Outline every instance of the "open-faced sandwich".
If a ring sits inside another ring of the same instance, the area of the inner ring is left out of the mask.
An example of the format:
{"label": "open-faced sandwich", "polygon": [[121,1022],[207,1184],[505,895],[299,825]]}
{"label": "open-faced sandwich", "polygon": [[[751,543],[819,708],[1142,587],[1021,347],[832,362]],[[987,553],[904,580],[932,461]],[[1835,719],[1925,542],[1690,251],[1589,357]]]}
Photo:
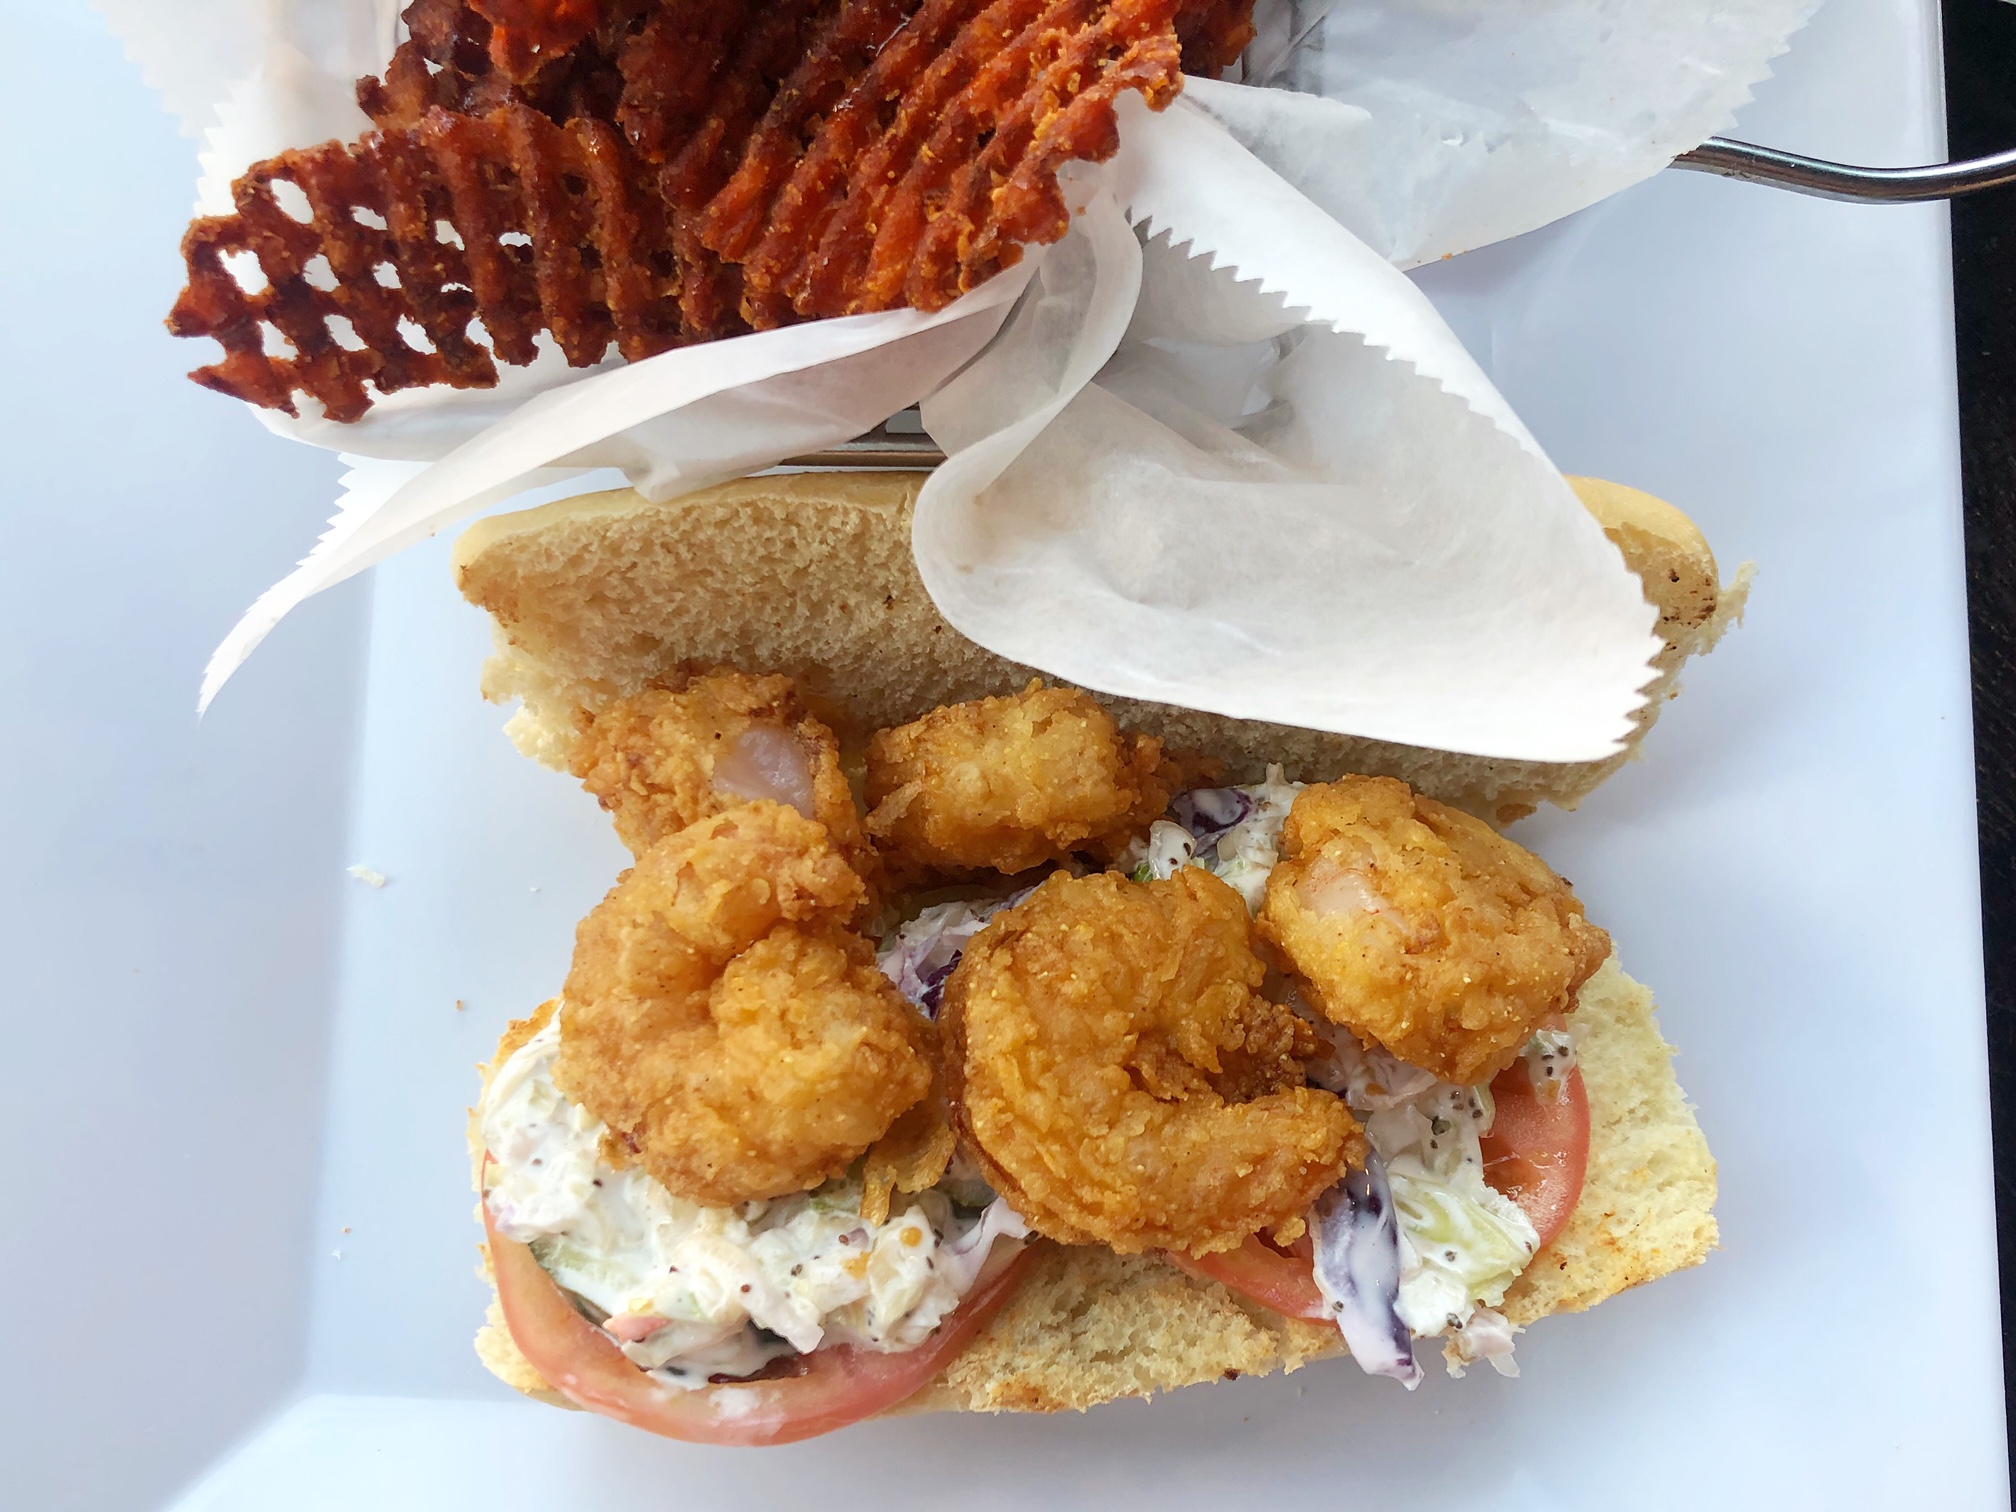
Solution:
{"label": "open-faced sandwich", "polygon": [[[1702,1260],[1715,1243],[1715,1172],[1641,988],[1563,879],[1496,828],[1547,800],[1570,805],[1614,767],[1497,762],[1110,700],[1043,683],[959,637],[930,606],[907,549],[918,474],[761,476],[656,505],[626,490],[483,521],[457,547],[459,583],[498,623],[486,692],[523,703],[510,728],[525,751],[573,773],[600,800],[636,860],[582,925],[560,994],[504,1034],[470,1124],[495,1307],[477,1342],[483,1361],[512,1387],[684,1439],[785,1443],[890,1410],[1056,1411],[1350,1353],[1366,1371],[1414,1383],[1416,1340],[1437,1340],[1453,1370],[1485,1359],[1507,1372],[1519,1329]],[[1577,489],[1644,582],[1667,644],[1641,735],[1685,658],[1708,647],[1739,605],[1686,517],[1633,491],[1585,481]]]}

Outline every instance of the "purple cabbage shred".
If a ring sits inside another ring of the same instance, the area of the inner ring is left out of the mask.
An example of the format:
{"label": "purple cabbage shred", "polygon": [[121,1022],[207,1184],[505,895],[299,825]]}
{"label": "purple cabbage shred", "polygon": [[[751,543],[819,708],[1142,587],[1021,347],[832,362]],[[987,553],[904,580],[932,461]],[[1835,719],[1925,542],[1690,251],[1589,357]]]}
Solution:
{"label": "purple cabbage shred", "polygon": [[1383,1164],[1376,1156],[1368,1156],[1366,1169],[1350,1172],[1315,1204],[1314,1277],[1353,1357],[1367,1374],[1392,1377],[1412,1391],[1423,1376],[1413,1354],[1411,1331],[1397,1313],[1401,1263],[1399,1229]]}
{"label": "purple cabbage shred", "polygon": [[1208,850],[1227,832],[1250,817],[1256,805],[1252,796],[1236,788],[1198,789],[1179,795],[1169,805],[1169,818],[1187,830],[1195,838],[1199,851]]}

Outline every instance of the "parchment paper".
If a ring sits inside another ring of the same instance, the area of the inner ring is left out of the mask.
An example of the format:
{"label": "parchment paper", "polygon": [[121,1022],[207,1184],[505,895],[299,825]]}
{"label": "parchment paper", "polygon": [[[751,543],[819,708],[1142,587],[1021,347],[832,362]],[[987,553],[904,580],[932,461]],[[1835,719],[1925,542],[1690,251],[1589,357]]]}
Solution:
{"label": "parchment paper", "polygon": [[1233,73],[1265,91],[1202,80],[1186,92],[1255,153],[1383,255],[1407,268],[1533,230],[1644,179],[1709,137],[1723,132],[1820,0],[1507,0],[1479,3],[1408,0],[1260,0],[1254,16],[1260,32]]}
{"label": "parchment paper", "polygon": [[[1636,585],[1539,448],[1396,264],[1524,231],[1647,173],[1721,125],[1809,9],[1805,1],[1350,0],[1314,13],[1273,1],[1244,67],[1249,77],[1324,89],[1331,99],[1201,80],[1162,118],[1130,108],[1117,161],[1076,179],[1087,210],[1071,236],[934,318],[909,312],[803,325],[578,374],[550,357],[486,395],[428,390],[394,397],[356,427],[261,414],[275,430],[352,455],[344,508],[301,569],[262,598],[210,663],[203,703],[295,602],[528,487],[611,465],[661,499],[843,439],[922,399],[928,428],[956,455],[928,486],[916,537],[920,571],[947,618],[990,648],[1089,686],[1254,717],[1507,756],[1575,760],[1613,751],[1649,677],[1652,614]],[[396,39],[394,0],[220,6],[101,0],[150,77],[205,140],[202,203],[218,208],[237,169],[284,146],[360,130],[350,81],[381,64]],[[1162,235],[1144,251],[1127,221]]]}
{"label": "parchment paper", "polygon": [[[993,346],[923,405],[924,424],[952,453],[919,497],[914,549],[927,588],[954,627],[991,648],[1101,691],[1449,749],[1565,761],[1616,748],[1659,644],[1641,587],[1533,439],[1416,287],[1181,100],[1162,115],[1126,110],[1121,159]],[[1144,252],[1116,207],[1119,200],[1151,234]]]}

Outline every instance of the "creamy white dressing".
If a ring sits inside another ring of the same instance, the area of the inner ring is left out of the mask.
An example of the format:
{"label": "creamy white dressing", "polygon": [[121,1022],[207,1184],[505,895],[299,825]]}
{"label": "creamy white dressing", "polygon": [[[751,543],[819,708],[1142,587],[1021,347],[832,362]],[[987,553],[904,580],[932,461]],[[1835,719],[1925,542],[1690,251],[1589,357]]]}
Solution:
{"label": "creamy white dressing", "polygon": [[1400,1229],[1401,1255],[1398,1312],[1417,1337],[1435,1337],[1463,1328],[1480,1307],[1495,1307],[1538,1249],[1538,1236],[1522,1209],[1484,1182],[1480,1139],[1489,1132],[1492,1110],[1488,1089],[1450,1085],[1374,1046],[1367,1049],[1343,1028],[1320,1023],[1328,1053],[1310,1066],[1312,1080],[1342,1095],[1363,1123],[1368,1141],[1385,1166]]}
{"label": "creamy white dressing", "polygon": [[1196,865],[1213,873],[1241,894],[1251,912],[1256,913],[1264,900],[1267,878],[1278,861],[1279,832],[1303,784],[1286,780],[1280,765],[1272,765],[1262,783],[1181,794],[1171,807],[1171,818],[1154,822],[1147,837],[1119,856],[1117,866],[1138,881],[1167,879],[1186,865]]}
{"label": "creamy white dressing", "polygon": [[1268,877],[1279,859],[1278,848],[1281,828],[1304,784],[1285,780],[1281,766],[1272,765],[1264,782],[1236,789],[1254,801],[1254,808],[1249,817],[1220,836],[1208,857],[1199,857],[1214,874],[1240,892],[1251,912],[1257,913],[1264,900]]}
{"label": "creamy white dressing", "polygon": [[1538,1100],[1549,1103],[1558,1100],[1576,1063],[1576,1044],[1573,1031],[1542,1029],[1534,1034],[1521,1054]]}
{"label": "creamy white dressing", "polygon": [[528,1245],[550,1275],[591,1310],[628,1357],[669,1384],[699,1387],[713,1376],[748,1377],[779,1355],[844,1343],[891,1353],[918,1347],[974,1286],[996,1239],[1017,1243],[1028,1235],[1019,1218],[998,1198],[977,1218],[941,1190],[922,1192],[878,1226],[862,1221],[858,1185],[842,1180],[805,1194],[721,1208],[682,1200],[634,1165],[617,1166],[605,1154],[605,1125],[561,1095],[551,1078],[562,1035],[559,1015],[500,1067],[483,1100],[480,1125],[492,1163],[485,1198],[499,1234]]}

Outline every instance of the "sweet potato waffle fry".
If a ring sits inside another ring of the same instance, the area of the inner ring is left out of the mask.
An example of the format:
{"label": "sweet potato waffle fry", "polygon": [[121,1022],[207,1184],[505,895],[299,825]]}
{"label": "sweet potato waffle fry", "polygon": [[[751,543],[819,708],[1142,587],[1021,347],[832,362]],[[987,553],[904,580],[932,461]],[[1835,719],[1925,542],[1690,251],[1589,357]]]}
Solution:
{"label": "sweet potato waffle fry", "polygon": [[[195,221],[183,241],[191,278],[168,321],[176,333],[211,335],[225,347],[225,360],[191,375],[208,387],[293,414],[295,392],[311,393],[334,420],[355,420],[381,394],[426,384],[484,388],[497,382],[493,359],[523,365],[533,361],[542,329],[576,367],[599,363],[612,344],[631,361],[668,349],[680,339],[676,268],[662,206],[640,186],[634,156],[610,123],[582,118],[563,128],[525,105],[509,105],[477,118],[432,108],[415,128],[370,134],[355,148],[332,142],[255,165],[234,187],[237,214]],[[265,287],[248,293],[228,264],[244,253],[254,257]],[[296,215],[282,203],[283,186],[293,186]]]}
{"label": "sweet potato waffle fry", "polygon": [[1182,71],[1208,77],[1218,76],[1236,60],[1256,33],[1252,18],[1253,0],[1184,0],[1175,21],[1175,29],[1182,48]]}
{"label": "sweet potato waffle fry", "polygon": [[1071,160],[1103,161],[1117,149],[1116,100],[1131,89],[1160,109],[1180,90],[1182,68],[1219,71],[1251,35],[1248,0],[418,0],[404,13],[409,34],[381,77],[359,81],[359,102],[378,127],[355,144],[327,143],[257,163],[234,186],[235,214],[196,220],[183,240],[190,280],[168,321],[177,334],[216,338],[225,357],[191,376],[208,387],[293,414],[303,392],[339,421],[359,419],[379,395],[421,385],[493,386],[499,362],[529,364],[544,332],[572,366],[650,356],[675,346],[813,318],[894,308],[939,309],[1069,226],[1058,171]]}
{"label": "sweet potato waffle fry", "polygon": [[[403,15],[410,37],[401,44],[382,76],[358,81],[359,104],[380,128],[414,127],[430,107],[479,116],[509,104],[526,104],[560,124],[581,117],[613,120],[624,82],[616,58],[640,26],[650,0],[602,0],[599,25],[564,52],[533,62],[527,71],[515,72],[496,61],[499,29],[467,0],[414,0]],[[527,64],[517,59],[517,48],[506,49],[522,71]]]}

